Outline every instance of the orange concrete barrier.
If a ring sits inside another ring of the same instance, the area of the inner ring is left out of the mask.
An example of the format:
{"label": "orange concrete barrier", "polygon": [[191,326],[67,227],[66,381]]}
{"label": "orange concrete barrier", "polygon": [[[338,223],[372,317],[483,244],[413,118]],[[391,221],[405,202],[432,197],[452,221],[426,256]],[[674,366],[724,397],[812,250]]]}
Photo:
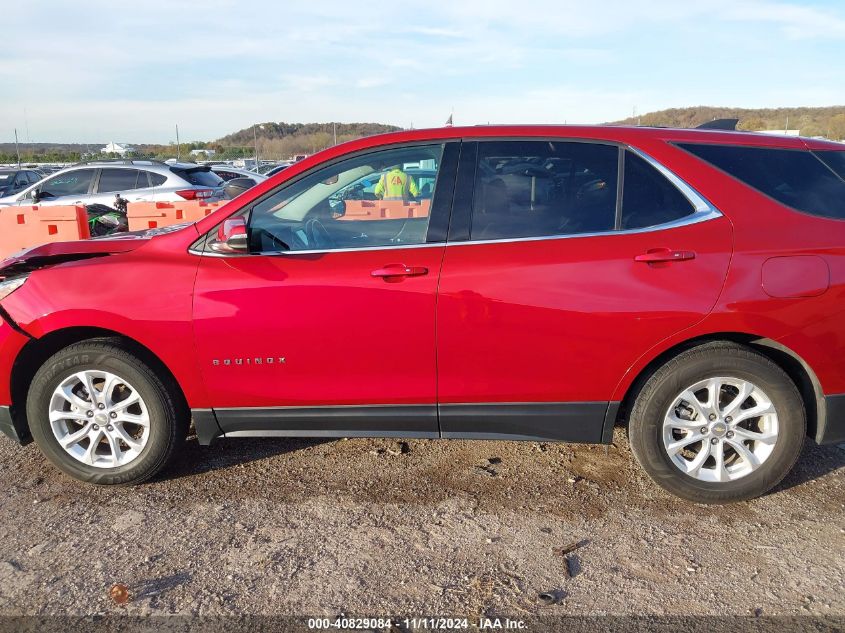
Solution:
{"label": "orange concrete barrier", "polygon": [[187,222],[195,222],[201,220],[226,202],[182,201],[184,202],[132,202],[127,205],[127,213],[128,227],[130,231],[143,230],[169,226],[175,224]]}
{"label": "orange concrete barrier", "polygon": [[134,202],[127,205],[128,231],[135,231],[168,226],[186,221],[184,210],[172,203],[164,202]]}
{"label": "orange concrete barrier", "polygon": [[0,258],[6,257],[22,249],[47,243],[85,239],[90,238],[87,212],[84,206],[13,206],[0,208]]}
{"label": "orange concrete barrier", "polygon": [[201,201],[192,201],[183,206],[185,213],[186,221],[196,222],[204,218],[228,201],[210,202],[212,203]]}
{"label": "orange concrete barrier", "polygon": [[338,219],[345,220],[372,220],[428,217],[430,210],[431,200],[424,200],[407,202],[400,200],[346,200],[346,214]]}

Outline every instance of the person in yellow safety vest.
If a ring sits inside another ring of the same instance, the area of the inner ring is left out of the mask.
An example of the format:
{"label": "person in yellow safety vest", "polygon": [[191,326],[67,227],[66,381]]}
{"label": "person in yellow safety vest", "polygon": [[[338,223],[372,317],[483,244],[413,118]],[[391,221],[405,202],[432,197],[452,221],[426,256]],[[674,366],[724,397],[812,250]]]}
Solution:
{"label": "person in yellow safety vest", "polygon": [[403,172],[400,165],[393,165],[389,171],[381,176],[375,188],[374,193],[376,197],[386,200],[403,200],[407,201],[411,197],[417,197],[419,193],[418,187],[412,176]]}

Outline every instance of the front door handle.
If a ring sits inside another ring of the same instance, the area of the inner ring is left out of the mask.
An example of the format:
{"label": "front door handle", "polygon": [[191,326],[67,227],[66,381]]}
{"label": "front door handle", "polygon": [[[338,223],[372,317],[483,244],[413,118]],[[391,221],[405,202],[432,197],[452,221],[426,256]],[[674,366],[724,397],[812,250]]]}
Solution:
{"label": "front door handle", "polygon": [[666,248],[649,249],[646,253],[634,257],[635,262],[656,263],[663,263],[677,261],[683,261],[695,259],[695,252],[691,251],[679,251]]}
{"label": "front door handle", "polygon": [[425,267],[414,267],[403,264],[387,264],[381,268],[371,271],[371,277],[381,277],[387,279],[397,277],[403,277],[420,276],[428,274],[428,269]]}

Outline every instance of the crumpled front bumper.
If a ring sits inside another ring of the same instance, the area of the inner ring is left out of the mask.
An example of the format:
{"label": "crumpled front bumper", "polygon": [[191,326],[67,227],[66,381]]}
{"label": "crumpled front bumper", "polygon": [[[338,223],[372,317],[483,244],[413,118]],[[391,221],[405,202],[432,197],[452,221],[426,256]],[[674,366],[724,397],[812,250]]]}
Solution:
{"label": "crumpled front bumper", "polygon": [[24,444],[30,441],[28,430],[21,422],[21,416],[17,416],[12,408],[11,383],[12,368],[17,357],[30,338],[14,326],[5,312],[0,307],[0,431],[18,443]]}

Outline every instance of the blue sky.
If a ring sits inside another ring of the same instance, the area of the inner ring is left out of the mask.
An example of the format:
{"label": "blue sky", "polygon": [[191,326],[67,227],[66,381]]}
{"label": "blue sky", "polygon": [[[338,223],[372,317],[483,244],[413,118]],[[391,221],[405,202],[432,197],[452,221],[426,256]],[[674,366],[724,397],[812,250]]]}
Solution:
{"label": "blue sky", "polygon": [[457,0],[406,3],[321,0],[302,2],[144,0],[140,2],[85,0],[70,2],[31,1],[8,3],[0,13],[3,35],[0,51],[0,141],[11,141],[16,126],[20,140],[68,142],[166,142],[174,140],[174,125],[178,122],[182,140],[210,140],[258,121],[371,121],[418,127],[441,126],[454,108],[455,123],[597,123],[664,108],[703,105],[753,107],[845,105],[845,3],[841,0],[679,0],[623,1]]}

